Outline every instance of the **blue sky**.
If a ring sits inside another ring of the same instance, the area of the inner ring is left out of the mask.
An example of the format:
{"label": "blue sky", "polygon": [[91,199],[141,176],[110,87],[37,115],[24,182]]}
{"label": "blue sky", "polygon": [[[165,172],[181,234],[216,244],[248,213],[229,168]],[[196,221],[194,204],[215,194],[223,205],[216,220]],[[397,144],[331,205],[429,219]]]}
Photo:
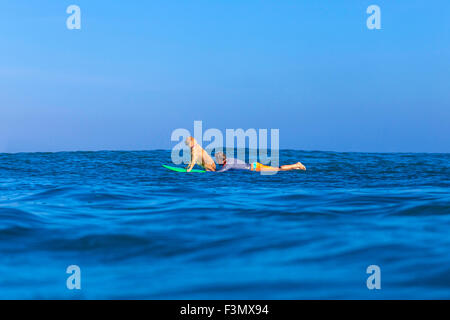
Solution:
{"label": "blue sky", "polygon": [[[286,1],[274,0],[96,1],[17,0],[0,2],[0,152],[83,150],[133,150],[170,148],[176,144],[170,141],[171,132],[178,127],[193,130],[193,120],[202,120],[205,128],[280,128],[280,147],[313,150],[395,152],[450,152],[450,2],[446,0],[431,1],[298,0]],[[82,30],[68,30],[66,8],[73,3],[81,7]],[[381,30],[368,30],[366,9],[371,3],[381,7]]]}

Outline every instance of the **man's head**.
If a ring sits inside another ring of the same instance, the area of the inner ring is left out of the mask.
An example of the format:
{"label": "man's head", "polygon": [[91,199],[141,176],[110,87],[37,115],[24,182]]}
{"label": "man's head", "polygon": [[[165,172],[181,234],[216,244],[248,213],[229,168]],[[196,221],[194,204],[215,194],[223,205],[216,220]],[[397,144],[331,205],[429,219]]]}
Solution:
{"label": "man's head", "polygon": [[215,154],[215,158],[218,164],[223,165],[226,161],[226,155],[222,152],[218,152]]}
{"label": "man's head", "polygon": [[193,137],[189,136],[191,137],[187,137],[185,143],[185,144],[191,148],[195,146],[197,144],[196,140]]}

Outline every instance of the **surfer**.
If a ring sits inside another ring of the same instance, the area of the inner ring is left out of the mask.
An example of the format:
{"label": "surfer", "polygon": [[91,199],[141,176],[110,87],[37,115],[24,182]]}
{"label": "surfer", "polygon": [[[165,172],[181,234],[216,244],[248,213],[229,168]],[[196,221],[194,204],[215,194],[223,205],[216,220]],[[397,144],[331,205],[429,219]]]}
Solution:
{"label": "surfer", "polygon": [[306,167],[302,163],[298,162],[294,164],[285,165],[278,167],[267,166],[257,162],[247,163],[241,160],[233,158],[227,158],[223,152],[218,152],[215,154],[215,158],[218,164],[222,165],[222,168],[216,172],[223,172],[232,169],[243,170],[258,171],[278,171],[301,170],[306,170]]}

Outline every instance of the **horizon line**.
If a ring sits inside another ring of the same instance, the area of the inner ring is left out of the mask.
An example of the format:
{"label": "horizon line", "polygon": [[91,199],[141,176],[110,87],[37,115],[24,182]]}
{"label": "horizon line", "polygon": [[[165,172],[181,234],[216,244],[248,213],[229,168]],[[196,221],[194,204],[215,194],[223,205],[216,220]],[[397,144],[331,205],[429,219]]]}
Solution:
{"label": "horizon line", "polygon": [[[128,149],[109,149],[87,150],[71,150],[49,151],[28,151],[6,152],[0,152],[0,155],[23,154],[36,154],[43,153],[41,154],[66,153],[84,153],[107,152],[138,152],[161,151],[172,151],[172,149],[156,148],[154,149],[138,149],[134,150]],[[279,151],[297,151],[313,153],[311,152],[337,153],[355,153],[378,154],[450,154],[450,152],[436,152],[414,151],[346,151],[324,150],[310,150],[302,149],[284,148],[280,148]],[[271,149],[255,149],[258,150],[266,150],[271,151]],[[233,150],[238,150],[244,148],[233,148]],[[210,151],[214,149],[204,149]],[[250,150],[249,148],[245,148],[246,150]]]}

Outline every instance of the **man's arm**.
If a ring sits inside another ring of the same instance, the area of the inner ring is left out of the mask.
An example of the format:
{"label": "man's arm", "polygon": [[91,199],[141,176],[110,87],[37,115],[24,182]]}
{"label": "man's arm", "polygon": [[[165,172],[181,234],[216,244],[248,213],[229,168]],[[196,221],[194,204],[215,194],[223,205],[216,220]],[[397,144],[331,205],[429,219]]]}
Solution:
{"label": "man's arm", "polygon": [[219,170],[215,172],[224,172],[229,170],[232,168],[228,165],[225,165]]}

